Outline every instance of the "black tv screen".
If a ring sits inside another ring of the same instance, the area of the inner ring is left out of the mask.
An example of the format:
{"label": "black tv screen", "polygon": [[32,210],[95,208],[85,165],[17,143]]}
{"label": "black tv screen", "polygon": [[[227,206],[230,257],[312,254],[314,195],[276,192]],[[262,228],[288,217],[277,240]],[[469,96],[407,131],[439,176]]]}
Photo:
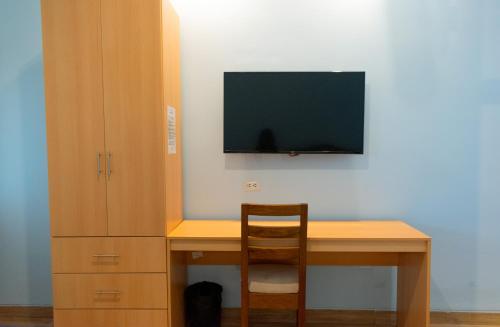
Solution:
{"label": "black tv screen", "polygon": [[364,114],[365,72],[225,72],[224,77],[224,153],[347,153],[362,154],[364,138]]}

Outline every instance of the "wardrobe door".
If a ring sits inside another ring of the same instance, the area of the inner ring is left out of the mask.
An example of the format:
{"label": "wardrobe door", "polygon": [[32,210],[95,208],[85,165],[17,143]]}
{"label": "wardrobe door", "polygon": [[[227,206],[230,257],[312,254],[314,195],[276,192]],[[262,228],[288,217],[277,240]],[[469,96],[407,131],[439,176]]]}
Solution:
{"label": "wardrobe door", "polygon": [[106,142],[108,154],[107,159],[110,164],[110,174],[108,178],[108,235],[132,236],[137,235],[147,236],[164,235],[165,223],[165,142],[164,137],[165,113],[162,102],[161,0],[102,0],[103,71]]}
{"label": "wardrobe door", "polygon": [[100,0],[42,0],[43,34],[45,70],[46,112],[51,222],[52,236],[91,236],[106,235],[107,228],[106,193],[106,183],[104,173],[104,128],[103,105]]}

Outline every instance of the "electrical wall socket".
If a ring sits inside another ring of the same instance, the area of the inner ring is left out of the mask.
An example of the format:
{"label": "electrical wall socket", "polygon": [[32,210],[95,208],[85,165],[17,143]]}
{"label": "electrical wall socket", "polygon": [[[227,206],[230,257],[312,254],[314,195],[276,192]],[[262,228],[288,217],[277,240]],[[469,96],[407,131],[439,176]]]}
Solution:
{"label": "electrical wall socket", "polygon": [[260,186],[257,182],[253,181],[249,181],[251,182],[246,182],[244,186],[246,192],[256,192],[260,191]]}

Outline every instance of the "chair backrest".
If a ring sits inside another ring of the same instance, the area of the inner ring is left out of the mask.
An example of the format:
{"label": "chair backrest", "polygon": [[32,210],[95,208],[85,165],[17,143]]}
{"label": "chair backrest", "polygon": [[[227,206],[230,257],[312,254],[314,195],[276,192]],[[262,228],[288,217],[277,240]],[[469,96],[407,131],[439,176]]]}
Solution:
{"label": "chair backrest", "polygon": [[[297,326],[304,326],[305,320],[305,303],[307,240],[308,204],[278,205],[266,205],[242,204],[241,213],[241,327],[249,327],[249,308],[266,309],[292,309],[297,310]],[[284,294],[253,293],[249,292],[249,264],[262,264],[271,263],[288,264],[297,266],[299,288],[298,293]],[[300,224],[296,226],[285,226],[281,223],[271,224],[266,224],[255,222],[250,225],[248,217],[252,216],[300,216]]]}
{"label": "chair backrest", "polygon": [[[306,270],[308,206],[308,204],[272,205],[242,204],[241,211],[241,238],[242,260],[241,264],[242,274],[242,287],[248,289],[248,264],[285,264],[298,266],[299,280],[299,293],[301,288],[305,288],[305,274]],[[288,226],[278,223],[272,225],[264,224],[259,225],[258,222],[249,223],[249,216],[300,216],[299,225]]]}
{"label": "chair backrest", "polygon": [[[242,264],[255,264],[270,263],[300,265],[301,261],[305,262],[306,251],[299,251],[305,249],[307,240],[307,204],[279,205],[270,205],[242,204],[242,213],[241,217],[242,225]],[[277,224],[276,226],[258,225],[258,221],[250,225],[248,216],[300,216],[299,225],[291,226],[285,226]]]}

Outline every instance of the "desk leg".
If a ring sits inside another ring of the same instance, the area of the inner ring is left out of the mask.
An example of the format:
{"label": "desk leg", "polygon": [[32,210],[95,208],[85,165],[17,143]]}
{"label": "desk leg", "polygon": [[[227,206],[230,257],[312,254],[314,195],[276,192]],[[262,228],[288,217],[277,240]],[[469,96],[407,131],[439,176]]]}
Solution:
{"label": "desk leg", "polygon": [[168,305],[169,327],[179,327],[184,326],[184,290],[186,286],[187,275],[186,264],[186,257],[184,252],[171,251],[170,243],[167,239],[167,269],[168,291]]}
{"label": "desk leg", "polygon": [[427,253],[401,253],[399,258],[397,291],[398,297],[397,303],[398,309],[397,315],[398,327],[430,327],[430,270],[431,244],[429,240]]}

